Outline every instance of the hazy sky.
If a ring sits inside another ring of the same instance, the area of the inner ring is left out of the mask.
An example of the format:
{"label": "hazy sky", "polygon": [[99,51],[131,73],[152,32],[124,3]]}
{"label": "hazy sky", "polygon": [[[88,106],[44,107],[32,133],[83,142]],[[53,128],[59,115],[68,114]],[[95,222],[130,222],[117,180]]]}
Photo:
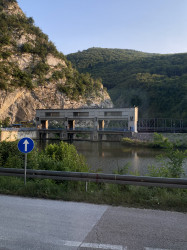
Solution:
{"label": "hazy sky", "polygon": [[40,27],[44,33],[48,35],[50,40],[56,45],[57,49],[66,54],[84,50],[92,47],[113,48],[132,49],[145,52],[162,53],[174,53],[187,52],[187,0],[17,0],[20,7],[28,17],[33,17],[36,25]]}

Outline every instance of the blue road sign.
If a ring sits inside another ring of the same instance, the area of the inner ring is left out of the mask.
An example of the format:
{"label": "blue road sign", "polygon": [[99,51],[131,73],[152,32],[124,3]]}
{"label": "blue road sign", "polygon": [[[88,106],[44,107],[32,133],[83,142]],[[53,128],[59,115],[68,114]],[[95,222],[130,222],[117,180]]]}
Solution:
{"label": "blue road sign", "polygon": [[34,147],[34,142],[31,138],[25,137],[26,138],[22,138],[18,143],[18,149],[23,153],[28,153],[32,151]]}

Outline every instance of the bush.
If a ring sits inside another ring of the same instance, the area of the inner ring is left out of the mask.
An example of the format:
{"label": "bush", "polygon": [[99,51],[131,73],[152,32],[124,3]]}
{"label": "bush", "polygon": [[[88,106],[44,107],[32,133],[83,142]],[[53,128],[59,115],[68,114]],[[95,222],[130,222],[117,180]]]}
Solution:
{"label": "bush", "polygon": [[39,62],[33,69],[32,73],[38,75],[38,76],[42,76],[46,74],[47,74],[47,73],[49,69],[49,65],[45,64],[47,63]]}
{"label": "bush", "polygon": [[23,44],[20,48],[21,52],[26,53],[33,53],[33,47],[30,43],[27,43]]}
{"label": "bush", "polygon": [[183,163],[185,158],[187,157],[187,149],[186,151],[182,151],[178,149],[176,149],[172,143],[166,138],[165,138],[161,135],[155,133],[155,140],[154,142],[156,146],[164,149],[164,155],[162,155],[162,154],[158,156],[158,160],[163,164],[160,168],[154,166],[150,166],[148,167],[150,175],[153,176],[162,177],[175,178],[179,178],[184,175]]}
{"label": "bush", "polygon": [[13,52],[7,51],[1,53],[3,59],[7,59],[12,53]]}
{"label": "bush", "polygon": [[[52,144],[48,145],[45,149],[40,152],[35,149],[28,154],[28,162],[27,166],[31,169],[39,169],[48,170],[61,171],[84,172],[88,172],[88,167],[83,156],[79,155],[76,150],[74,146],[64,142],[60,142],[59,144]],[[3,141],[0,145],[0,163],[1,167],[14,168],[24,168],[24,155],[19,151],[17,146],[17,142],[7,142]]]}
{"label": "bush", "polygon": [[0,143],[0,163],[1,167],[5,167],[18,168],[20,167],[20,159],[22,159],[22,155],[20,151],[19,151],[17,146],[17,142],[6,142],[4,141]]}
{"label": "bush", "polygon": [[4,45],[9,45],[10,43],[10,36],[7,34],[1,34],[0,37],[0,42],[1,46]]}
{"label": "bush", "polygon": [[170,143],[167,137],[166,139],[163,135],[156,133],[154,133],[154,140],[152,146],[158,148],[166,148],[171,147],[172,143],[171,145],[171,141]]}
{"label": "bush", "polygon": [[65,75],[63,71],[55,71],[52,76],[52,79],[56,80],[63,79]]}
{"label": "bush", "polygon": [[42,169],[49,169],[50,165],[52,166],[53,170],[65,171],[80,172],[88,172],[88,167],[83,156],[82,156],[78,154],[74,145],[69,144],[67,143],[61,142],[58,144],[52,144],[48,145],[45,149],[40,155],[40,159],[39,168],[42,167]]}

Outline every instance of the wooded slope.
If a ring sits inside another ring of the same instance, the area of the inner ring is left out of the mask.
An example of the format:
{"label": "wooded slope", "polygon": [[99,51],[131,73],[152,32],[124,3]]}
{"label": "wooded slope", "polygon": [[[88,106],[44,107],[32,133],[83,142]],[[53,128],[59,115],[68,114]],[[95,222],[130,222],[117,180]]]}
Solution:
{"label": "wooded slope", "polygon": [[118,107],[129,107],[134,105],[139,107],[139,113],[141,117],[162,117],[185,118],[187,117],[187,53],[179,54],[165,54],[167,55],[145,53],[132,50],[95,48],[91,48],[81,52],[70,54],[67,57],[80,72],[89,72],[93,78],[102,78],[103,84],[108,90],[114,104]]}

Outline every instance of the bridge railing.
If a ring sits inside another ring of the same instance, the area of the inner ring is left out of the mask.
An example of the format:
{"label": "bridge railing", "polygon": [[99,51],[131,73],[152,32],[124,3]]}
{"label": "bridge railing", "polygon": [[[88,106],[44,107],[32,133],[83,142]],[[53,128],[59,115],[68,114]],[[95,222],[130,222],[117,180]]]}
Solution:
{"label": "bridge railing", "polygon": [[102,130],[102,128],[97,131],[109,131],[116,132],[114,131],[119,132],[125,132],[129,131],[128,128],[103,128]]}
{"label": "bridge railing", "polygon": [[[38,129],[44,131],[50,131],[48,130],[53,131],[84,131],[82,132],[89,131],[87,132],[93,131],[95,130],[92,126],[91,128],[89,127],[77,127],[73,128],[67,128],[69,129],[63,128],[54,128],[44,129],[46,128]],[[127,132],[129,131],[128,128],[101,128],[97,129],[97,131],[105,131],[120,132]]]}
{"label": "bridge railing", "polygon": [[167,118],[140,118],[137,124],[138,131],[141,132],[180,132],[187,132],[187,119],[183,119]]}
{"label": "bridge railing", "polygon": [[69,131],[94,131],[94,128],[84,127],[77,127],[73,128],[67,130]]}

